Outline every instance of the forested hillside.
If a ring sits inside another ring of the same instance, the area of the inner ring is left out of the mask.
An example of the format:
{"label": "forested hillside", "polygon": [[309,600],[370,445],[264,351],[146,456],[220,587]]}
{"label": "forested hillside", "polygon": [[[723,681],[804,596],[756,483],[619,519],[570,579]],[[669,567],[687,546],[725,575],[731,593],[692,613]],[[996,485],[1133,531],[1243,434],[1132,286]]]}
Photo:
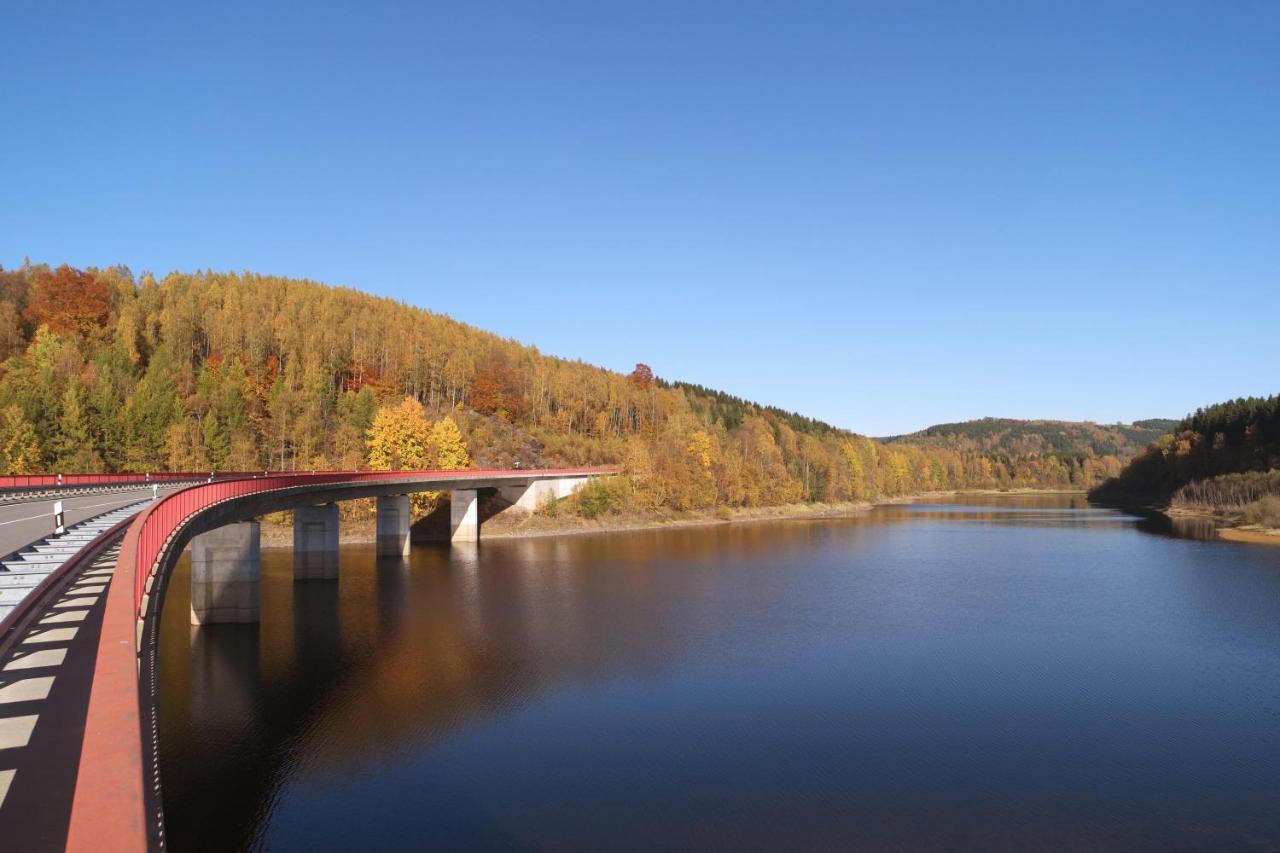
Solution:
{"label": "forested hillside", "polygon": [[[1116,458],[1085,458],[1048,449],[1020,455],[902,441],[885,445],[823,423],[689,384],[659,380],[642,364],[629,376],[555,357],[427,311],[349,289],[269,276],[207,272],[136,278],[125,268],[85,270],[28,265],[0,273],[0,467],[9,472],[367,468],[375,417],[416,400],[426,421],[455,423],[472,462],[481,465],[621,463],[625,472],[602,498],[602,505],[652,511],[861,500],[949,488],[1085,487],[1120,468]],[[423,465],[440,461],[426,450],[413,458]]]}
{"label": "forested hillside", "polygon": [[1269,495],[1280,494],[1280,477],[1273,470],[1280,467],[1280,395],[1266,398],[1244,398],[1200,409],[1177,425],[1172,433],[1162,437],[1127,465],[1121,474],[1094,491],[1092,495],[1102,500],[1159,503],[1228,511],[1239,510]]}

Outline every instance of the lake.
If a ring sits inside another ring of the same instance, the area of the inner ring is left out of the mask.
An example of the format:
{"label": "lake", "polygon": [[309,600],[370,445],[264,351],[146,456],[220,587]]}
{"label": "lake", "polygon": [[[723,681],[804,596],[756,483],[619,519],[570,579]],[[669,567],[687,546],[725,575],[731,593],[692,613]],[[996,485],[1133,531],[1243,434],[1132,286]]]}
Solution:
{"label": "lake", "polygon": [[1068,496],[961,496],[944,502],[880,507],[862,516],[484,542],[477,548],[416,546],[410,559],[375,558],[371,544],[343,547],[339,581],[293,582],[290,551],[262,551],[262,624],[188,626],[189,573],[185,557],[170,585],[161,638],[161,756],[168,841],[172,850],[636,850],[1026,849],[1273,850],[1280,846],[1280,550],[1164,535],[1157,525]]}

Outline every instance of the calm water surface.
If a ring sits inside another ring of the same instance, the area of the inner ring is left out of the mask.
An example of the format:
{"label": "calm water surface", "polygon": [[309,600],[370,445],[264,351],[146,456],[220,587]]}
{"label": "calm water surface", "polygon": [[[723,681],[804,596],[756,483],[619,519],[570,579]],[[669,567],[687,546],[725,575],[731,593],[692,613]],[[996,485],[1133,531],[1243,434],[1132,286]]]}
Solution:
{"label": "calm water surface", "polygon": [[161,755],[171,849],[374,850],[378,849],[607,850],[1280,849],[1280,550],[1161,536],[1144,522],[1067,497],[967,498],[948,503],[885,507],[857,519],[783,522],[484,543],[477,549],[416,547],[410,559],[375,558],[370,545],[343,548],[340,581],[293,583],[290,551],[263,552],[262,625],[189,628],[185,563],[171,584],[162,633]]}

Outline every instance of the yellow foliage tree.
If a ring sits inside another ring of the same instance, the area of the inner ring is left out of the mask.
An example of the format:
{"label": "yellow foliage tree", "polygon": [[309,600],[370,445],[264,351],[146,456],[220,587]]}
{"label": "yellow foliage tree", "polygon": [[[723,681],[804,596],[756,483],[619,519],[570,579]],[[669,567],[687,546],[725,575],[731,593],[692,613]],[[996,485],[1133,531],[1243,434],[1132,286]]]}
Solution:
{"label": "yellow foliage tree", "polygon": [[430,450],[432,434],[431,425],[420,402],[412,397],[407,397],[396,406],[384,406],[378,410],[367,433],[367,443],[370,467],[375,470],[408,470],[428,468],[432,462]]}
{"label": "yellow foliage tree", "polygon": [[704,470],[710,469],[716,460],[716,448],[712,438],[706,431],[698,430],[690,435],[687,446],[687,450],[698,462]]}
{"label": "yellow foliage tree", "polygon": [[471,461],[463,435],[451,417],[445,416],[431,428],[429,446],[432,467],[447,470],[465,469],[471,467]]}

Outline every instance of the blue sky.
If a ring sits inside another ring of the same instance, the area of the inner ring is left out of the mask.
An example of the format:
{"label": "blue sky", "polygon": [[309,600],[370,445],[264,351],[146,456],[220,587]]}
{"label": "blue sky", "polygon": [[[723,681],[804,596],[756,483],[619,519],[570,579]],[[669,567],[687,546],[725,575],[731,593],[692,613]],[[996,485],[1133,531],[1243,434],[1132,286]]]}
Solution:
{"label": "blue sky", "polygon": [[1202,403],[1280,391],[1280,10],[1275,2],[806,3],[802,2],[469,3],[19,3],[3,11],[0,263],[126,264],[134,270],[248,269],[348,285],[433,309],[553,352],[624,370],[644,360],[661,376],[691,380],[880,435],[984,415],[1110,420],[1182,415]]}

